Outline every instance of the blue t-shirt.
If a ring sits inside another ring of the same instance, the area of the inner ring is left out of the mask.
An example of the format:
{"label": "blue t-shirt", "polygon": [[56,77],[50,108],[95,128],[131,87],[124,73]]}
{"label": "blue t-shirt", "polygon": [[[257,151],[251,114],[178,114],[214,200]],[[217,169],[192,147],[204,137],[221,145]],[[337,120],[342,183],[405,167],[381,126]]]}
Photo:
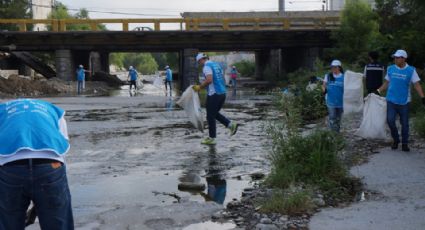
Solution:
{"label": "blue t-shirt", "polygon": [[83,68],[79,68],[77,71],[77,80],[80,81],[84,81],[85,79],[85,73]]}
{"label": "blue t-shirt", "polygon": [[59,121],[63,117],[65,112],[61,109],[50,103],[45,101],[32,99],[19,99],[0,104],[0,156],[9,156],[14,154],[21,150],[42,151],[47,151],[52,152],[58,155],[63,155],[68,151],[70,146],[66,137],[60,132]]}
{"label": "blue t-shirt", "polygon": [[227,93],[226,92],[225,80],[224,78],[222,69],[218,63],[210,61],[206,61],[203,71],[204,75],[204,79],[207,75],[211,74],[213,77],[213,82],[209,85],[207,89],[208,91],[208,95],[219,94],[219,95]]}
{"label": "blue t-shirt", "polygon": [[171,82],[172,80],[172,73],[171,69],[167,69],[166,72],[166,81],[167,81]]}
{"label": "blue t-shirt", "polygon": [[386,78],[389,82],[388,92],[386,97],[389,102],[400,105],[404,105],[408,103],[410,99],[410,85],[412,81],[413,74],[415,73],[415,68],[411,66],[407,66],[407,67],[402,69],[397,67],[396,65],[390,65],[387,70],[387,76]]}
{"label": "blue t-shirt", "polygon": [[327,105],[328,107],[339,108],[343,108],[343,104],[344,84],[344,76],[345,75],[341,74],[337,76],[334,75],[334,80],[331,81],[331,80],[328,74],[325,78],[326,80],[327,92],[326,99]]}
{"label": "blue t-shirt", "polygon": [[135,69],[131,69],[130,71],[129,69],[130,80],[132,81],[136,81],[138,76],[138,74],[136,70]]}

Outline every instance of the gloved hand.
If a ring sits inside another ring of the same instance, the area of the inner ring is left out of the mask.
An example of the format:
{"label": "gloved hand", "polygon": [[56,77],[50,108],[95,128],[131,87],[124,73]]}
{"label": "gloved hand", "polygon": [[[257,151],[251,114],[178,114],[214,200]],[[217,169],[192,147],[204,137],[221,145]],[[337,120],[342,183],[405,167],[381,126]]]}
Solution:
{"label": "gloved hand", "polygon": [[425,105],[425,97],[423,97],[422,100],[422,104]]}
{"label": "gloved hand", "polygon": [[375,95],[381,96],[380,92],[378,90],[375,90],[371,93],[377,94]]}
{"label": "gloved hand", "polygon": [[200,85],[193,85],[192,89],[196,92],[199,92],[201,89]]}

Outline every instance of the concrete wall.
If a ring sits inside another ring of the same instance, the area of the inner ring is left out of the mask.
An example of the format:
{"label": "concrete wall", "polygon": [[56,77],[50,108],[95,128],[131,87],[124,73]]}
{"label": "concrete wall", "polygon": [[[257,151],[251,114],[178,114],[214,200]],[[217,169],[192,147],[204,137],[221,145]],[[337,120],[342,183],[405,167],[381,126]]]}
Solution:
{"label": "concrete wall", "polygon": [[[32,4],[33,19],[47,19],[48,16],[51,12],[53,5],[53,0],[32,0]],[[42,24],[35,24],[33,30],[36,31],[43,31],[47,30],[47,29],[46,25]]]}
{"label": "concrete wall", "polygon": [[222,55],[210,56],[210,60],[221,63],[223,63],[224,71],[226,72],[230,70],[231,65],[232,65],[237,62],[244,60],[255,62],[255,55],[254,53],[240,52],[233,52],[226,55]]}

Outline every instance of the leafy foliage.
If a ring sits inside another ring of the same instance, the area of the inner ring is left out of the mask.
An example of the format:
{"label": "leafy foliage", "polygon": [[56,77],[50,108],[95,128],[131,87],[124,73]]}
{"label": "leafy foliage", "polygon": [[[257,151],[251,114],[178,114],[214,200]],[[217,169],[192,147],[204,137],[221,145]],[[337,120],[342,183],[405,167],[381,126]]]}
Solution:
{"label": "leafy foliage", "polygon": [[133,66],[137,71],[143,74],[151,74],[155,73],[158,69],[158,65],[153,57],[150,53],[114,53],[109,56],[112,56],[110,57],[111,63],[121,68],[127,68],[127,70],[129,66]]}
{"label": "leafy foliage", "polygon": [[[48,18],[53,19],[89,19],[89,13],[86,9],[82,9],[74,15],[70,14],[67,7],[63,4],[59,2],[56,2],[54,9],[50,14]],[[90,25],[86,24],[71,24],[66,26],[67,31],[76,31],[91,30],[91,29]],[[106,30],[106,26],[104,25],[98,25],[97,28],[99,30]],[[48,29],[51,30],[51,26],[49,26]]]}
{"label": "leafy foliage", "polygon": [[243,60],[242,61],[234,63],[233,64],[237,69],[241,76],[246,77],[250,77],[255,75],[255,63],[251,61]]}
{"label": "leafy foliage", "polygon": [[340,28],[332,33],[332,37],[336,42],[336,47],[332,51],[332,56],[347,62],[352,63],[358,61],[366,62],[367,56],[367,52],[372,49],[376,49],[376,45],[379,35],[379,27],[377,14],[373,12],[371,7],[365,0],[347,0],[341,15],[341,24]]}
{"label": "leafy foliage", "polygon": [[[5,19],[27,18],[31,17],[30,7],[28,0],[0,0],[0,18]],[[0,30],[6,30],[15,31],[19,28],[15,25],[4,24],[0,24]]]}

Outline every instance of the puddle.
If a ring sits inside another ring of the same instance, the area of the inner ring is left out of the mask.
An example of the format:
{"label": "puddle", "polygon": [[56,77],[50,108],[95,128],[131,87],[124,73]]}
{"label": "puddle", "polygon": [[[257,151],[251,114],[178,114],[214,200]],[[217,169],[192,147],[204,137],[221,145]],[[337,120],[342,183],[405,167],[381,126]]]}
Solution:
{"label": "puddle", "polygon": [[235,224],[231,223],[220,223],[209,221],[206,222],[195,224],[190,225],[182,229],[185,230],[230,230],[235,228],[236,226]]}
{"label": "puddle", "polygon": [[[149,84],[145,84],[144,91],[130,98],[127,86],[120,90],[113,92],[111,97],[82,97],[50,98],[46,99],[65,109],[71,143],[71,150],[67,156],[68,174],[76,225],[85,226],[99,219],[106,220],[111,217],[111,223],[122,222],[124,228],[116,227],[115,229],[125,229],[124,223],[130,226],[153,226],[155,222],[150,219],[162,219],[161,226],[172,226],[178,229],[186,226],[190,229],[230,229],[235,226],[231,223],[199,222],[214,213],[217,208],[222,209],[226,204],[234,199],[240,199],[243,189],[251,186],[249,174],[258,171],[267,171],[270,167],[266,158],[267,152],[264,147],[268,142],[262,130],[263,118],[268,116],[266,108],[271,99],[263,95],[258,96],[253,90],[239,90],[235,99],[229,99],[222,113],[232,119],[242,124],[236,135],[229,137],[228,130],[218,124],[217,129],[217,145],[213,148],[201,145],[200,140],[206,136],[207,132],[202,133],[191,127],[184,111],[175,106],[176,97],[165,97],[165,93]],[[178,184],[184,182],[194,182],[204,184],[206,189],[200,191],[179,191]],[[114,224],[109,226],[100,222],[98,229],[114,229]],[[180,213],[170,216],[170,209]],[[190,219],[182,221],[177,218]]]}

